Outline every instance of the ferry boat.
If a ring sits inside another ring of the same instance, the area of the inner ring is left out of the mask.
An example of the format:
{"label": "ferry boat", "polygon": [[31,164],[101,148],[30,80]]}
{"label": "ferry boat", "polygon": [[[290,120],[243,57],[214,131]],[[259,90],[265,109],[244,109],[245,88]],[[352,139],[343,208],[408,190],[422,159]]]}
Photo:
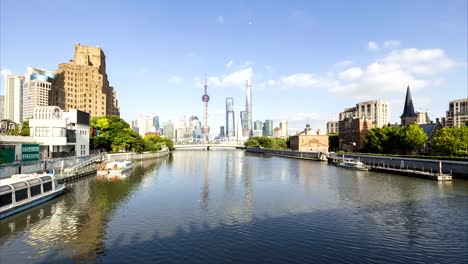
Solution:
{"label": "ferry boat", "polygon": [[349,158],[343,158],[342,162],[339,163],[338,166],[352,169],[359,170],[368,171],[369,169],[365,164],[358,160],[356,160]]}
{"label": "ferry boat", "polygon": [[58,184],[53,174],[33,174],[18,174],[5,179],[0,180],[0,219],[4,218],[42,203],[54,198],[63,193],[65,189],[65,184]]}
{"label": "ferry boat", "polygon": [[98,168],[97,175],[120,175],[125,172],[131,169],[132,167],[132,162],[127,160],[125,161],[108,162],[104,167],[101,163]]}

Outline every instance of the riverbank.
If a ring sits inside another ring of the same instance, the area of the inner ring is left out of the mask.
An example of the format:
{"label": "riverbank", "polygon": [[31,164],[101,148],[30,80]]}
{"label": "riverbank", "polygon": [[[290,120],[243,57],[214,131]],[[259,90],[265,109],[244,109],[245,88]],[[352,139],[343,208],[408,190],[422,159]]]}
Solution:
{"label": "riverbank", "polygon": [[112,161],[131,160],[137,161],[142,160],[146,160],[158,158],[162,157],[167,156],[171,153],[169,150],[163,150],[165,151],[161,151],[154,153],[121,153],[107,154],[107,158],[106,161],[108,162]]}
{"label": "riverbank", "polygon": [[322,161],[327,161],[326,155],[324,153],[318,152],[303,152],[299,151],[281,150],[266,149],[257,147],[246,147],[245,150],[247,152],[268,155],[283,157],[301,159],[309,160]]}

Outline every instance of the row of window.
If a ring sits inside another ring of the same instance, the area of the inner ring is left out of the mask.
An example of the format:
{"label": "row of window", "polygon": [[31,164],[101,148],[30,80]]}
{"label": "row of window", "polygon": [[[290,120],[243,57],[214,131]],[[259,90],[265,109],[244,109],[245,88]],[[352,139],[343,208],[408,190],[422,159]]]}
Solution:
{"label": "row of window", "polygon": [[7,192],[12,188],[8,186],[1,186],[2,191],[9,193],[4,193],[0,195],[0,207],[9,205],[13,203],[13,197],[15,198],[15,202],[19,202],[29,198],[31,198],[47,192],[52,191],[52,181],[45,182],[41,184],[39,179],[32,179],[28,181],[30,185],[29,187],[25,182],[20,182],[12,184],[14,186],[15,190],[11,192]]}

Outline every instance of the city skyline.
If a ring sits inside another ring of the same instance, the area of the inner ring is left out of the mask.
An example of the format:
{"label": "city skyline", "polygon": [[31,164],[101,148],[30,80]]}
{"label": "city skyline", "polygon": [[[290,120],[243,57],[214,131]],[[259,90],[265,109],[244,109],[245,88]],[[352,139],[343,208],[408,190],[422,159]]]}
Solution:
{"label": "city skyline", "polygon": [[[128,122],[143,114],[160,117],[161,122],[174,121],[181,115],[203,117],[203,105],[200,101],[200,93],[203,89],[203,74],[207,72],[210,98],[209,123],[213,135],[218,134],[218,128],[225,123],[225,97],[234,97],[236,120],[244,109],[245,81],[252,79],[253,120],[288,120],[290,131],[301,130],[307,122],[315,129],[325,130],[327,120],[336,120],[343,109],[367,100],[388,100],[391,106],[391,123],[398,122],[402,113],[406,87],[410,85],[416,111],[428,112],[431,119],[445,116],[450,101],[467,97],[467,28],[466,1],[437,2],[433,1],[422,1],[382,3],[367,3],[357,8],[355,3],[336,1],[332,4],[297,1],[287,4],[257,1],[253,3],[230,3],[220,6],[208,2],[176,4],[126,2],[110,7],[109,2],[94,3],[95,9],[87,9],[86,5],[55,3],[52,8],[43,10],[43,27],[52,26],[61,33],[60,38],[42,38],[42,33],[28,30],[33,17],[31,12],[42,5],[38,2],[30,2],[31,9],[25,10],[23,1],[1,1],[0,64],[2,75],[0,95],[5,95],[4,74],[23,74],[29,66],[55,72],[60,64],[72,58],[74,43],[100,47],[105,51],[108,76],[116,88],[122,117]],[[30,43],[17,41],[26,30],[34,38],[41,38],[41,42]],[[95,18],[75,24],[70,17],[82,18],[84,13]],[[11,14],[23,13],[23,19],[17,21]],[[114,15],[125,10],[126,16]],[[99,13],[106,8],[106,14]]]}

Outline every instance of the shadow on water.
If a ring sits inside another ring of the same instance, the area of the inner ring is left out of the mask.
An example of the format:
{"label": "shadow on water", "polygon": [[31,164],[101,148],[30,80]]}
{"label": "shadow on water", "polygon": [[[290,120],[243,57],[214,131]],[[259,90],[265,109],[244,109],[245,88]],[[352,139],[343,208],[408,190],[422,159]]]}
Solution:
{"label": "shadow on water", "polygon": [[[468,263],[467,219],[461,215],[455,216],[452,224],[443,228],[437,228],[437,221],[446,216],[428,217],[424,215],[391,222],[380,223],[378,219],[373,219],[367,212],[376,210],[383,220],[388,216],[398,213],[413,205],[409,201],[376,208],[362,208],[350,214],[343,209],[320,210],[312,213],[292,214],[280,217],[255,217],[249,224],[230,224],[220,223],[212,229],[206,224],[191,223],[187,229],[179,228],[171,236],[161,237],[156,231],[150,240],[140,241],[141,234],[133,234],[131,238],[120,237],[106,247],[93,261],[108,263],[140,263],[144,262],[161,263],[366,263],[370,262],[385,263]],[[468,203],[468,198],[463,196],[429,200],[433,207]],[[51,254],[47,258],[60,262],[67,262],[74,258],[64,258]],[[460,208],[461,214],[464,208]]]}
{"label": "shadow on water", "polygon": [[[38,250],[38,258],[46,252],[45,248],[66,241],[60,246],[60,252],[73,256],[80,255],[87,259],[95,259],[97,254],[104,251],[102,242],[106,235],[106,230],[108,219],[115,209],[129,198],[139,187],[144,179],[157,173],[160,166],[168,161],[168,157],[154,160],[135,162],[130,175],[125,179],[117,181],[100,180],[95,176],[88,177],[67,183],[67,192],[62,196],[30,209],[1,220],[0,225],[0,246],[4,245],[10,238],[26,232],[31,236],[26,242]],[[5,256],[0,256],[1,263]]]}

